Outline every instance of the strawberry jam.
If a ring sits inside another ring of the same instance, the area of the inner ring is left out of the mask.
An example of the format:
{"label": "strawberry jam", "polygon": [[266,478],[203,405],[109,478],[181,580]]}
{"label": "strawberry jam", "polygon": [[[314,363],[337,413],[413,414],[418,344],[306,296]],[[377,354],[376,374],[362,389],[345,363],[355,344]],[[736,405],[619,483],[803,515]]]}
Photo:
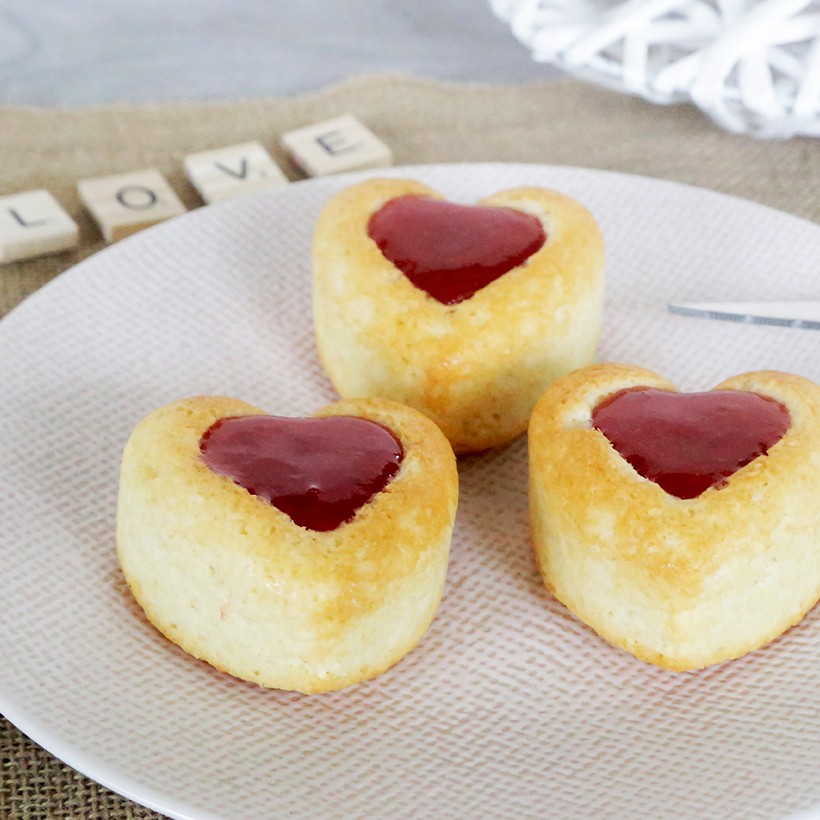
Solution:
{"label": "strawberry jam", "polygon": [[443,304],[452,305],[468,299],[479,290],[523,263],[545,244],[546,235],[541,223],[536,217],[511,208],[461,205],[424,196],[408,195],[390,200],[369,218],[368,233],[385,257],[407,276],[413,284]]}
{"label": "strawberry jam", "polygon": [[634,388],[620,391],[602,401],[593,411],[593,427],[603,433],[617,451],[639,474],[661,486],[667,493],[682,499],[693,499],[709,488],[722,486],[732,474],[756,458],[765,454],[789,430],[790,418],[787,409],[776,400],[753,393],[728,390],[686,394],[649,388]]}
{"label": "strawberry jam", "polygon": [[223,418],[213,424],[200,439],[200,450],[204,462],[213,472],[225,476],[243,488],[286,513],[297,525],[316,531],[329,531],[352,519],[358,510],[386,486],[399,469],[403,456],[402,446],[388,430],[375,422],[357,417],[333,416],[322,418],[285,418],[261,415]]}

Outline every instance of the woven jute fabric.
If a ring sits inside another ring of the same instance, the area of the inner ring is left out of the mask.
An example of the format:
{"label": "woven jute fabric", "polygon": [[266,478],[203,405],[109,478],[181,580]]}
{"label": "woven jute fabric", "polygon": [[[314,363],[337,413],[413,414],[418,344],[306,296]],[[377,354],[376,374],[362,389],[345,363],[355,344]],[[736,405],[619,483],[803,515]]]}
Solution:
{"label": "woven jute fabric", "polygon": [[[691,106],[661,107],[568,80],[517,86],[456,85],[393,75],[365,77],[292,99],[166,105],[136,108],[117,106],[75,110],[0,109],[0,196],[41,187],[50,190],[81,226],[81,247],[77,251],[0,267],[0,316],[75,262],[101,249],[105,244],[77,198],[76,181],[83,178],[154,167],[163,172],[190,209],[202,205],[183,173],[182,160],[187,153],[258,139],[286,167],[277,143],[282,132],[344,113],[354,113],[392,147],[397,164],[494,161],[527,162],[607,169],[679,181],[751,199],[820,222],[820,141],[805,139],[771,142],[723,133]],[[53,758],[4,720],[0,720],[0,818],[147,818],[159,816],[109,792]]]}

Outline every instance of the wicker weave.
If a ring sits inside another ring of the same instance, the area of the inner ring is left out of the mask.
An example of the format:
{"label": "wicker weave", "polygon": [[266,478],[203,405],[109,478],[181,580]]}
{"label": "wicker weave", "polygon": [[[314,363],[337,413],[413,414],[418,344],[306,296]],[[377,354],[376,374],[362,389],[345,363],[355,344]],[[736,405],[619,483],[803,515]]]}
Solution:
{"label": "wicker weave", "polygon": [[496,14],[511,25],[514,35],[531,50],[534,60],[551,63],[570,73],[660,103],[692,101],[724,128],[765,137],[820,136],[820,0],[558,0],[489,0]]}

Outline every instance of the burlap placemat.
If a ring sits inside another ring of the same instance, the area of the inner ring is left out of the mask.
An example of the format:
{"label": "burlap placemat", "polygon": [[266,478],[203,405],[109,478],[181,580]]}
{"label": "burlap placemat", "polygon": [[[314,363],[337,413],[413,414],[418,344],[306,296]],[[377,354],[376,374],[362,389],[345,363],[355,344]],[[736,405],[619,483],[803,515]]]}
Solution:
{"label": "burlap placemat", "polygon": [[[393,148],[397,164],[491,161],[529,162],[601,168],[670,179],[741,196],[820,222],[820,140],[799,139],[783,142],[765,142],[720,131],[691,106],[662,108],[566,79],[521,86],[480,86],[443,83],[401,76],[363,77],[314,93],[281,100],[180,104],[135,108],[113,106],[76,110],[0,109],[0,195],[42,187],[50,190],[81,226],[81,248],[74,252],[0,267],[0,316],[67,267],[104,247],[98,232],[79,204],[75,182],[81,178],[153,167],[162,171],[190,209],[201,204],[183,173],[182,159],[187,153],[259,139],[282,164],[286,161],[276,145],[279,133],[343,113],[354,113]],[[4,720],[0,719],[0,817],[39,820],[43,818],[153,818],[161,816],[120,798],[55,760]]]}

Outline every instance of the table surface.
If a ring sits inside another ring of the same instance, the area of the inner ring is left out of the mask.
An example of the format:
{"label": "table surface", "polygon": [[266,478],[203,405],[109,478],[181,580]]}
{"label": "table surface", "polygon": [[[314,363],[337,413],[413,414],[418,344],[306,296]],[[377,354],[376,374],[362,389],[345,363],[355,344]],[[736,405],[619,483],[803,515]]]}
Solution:
{"label": "table surface", "polygon": [[520,82],[556,76],[557,70],[534,62],[506,25],[493,15],[486,0],[399,0],[377,3],[366,0],[333,0],[271,3],[260,0],[145,0],[135,3],[124,0],[73,0],[70,4],[57,0],[0,0],[0,104],[43,106],[287,96],[364,73],[400,71],[443,80],[486,82]]}

